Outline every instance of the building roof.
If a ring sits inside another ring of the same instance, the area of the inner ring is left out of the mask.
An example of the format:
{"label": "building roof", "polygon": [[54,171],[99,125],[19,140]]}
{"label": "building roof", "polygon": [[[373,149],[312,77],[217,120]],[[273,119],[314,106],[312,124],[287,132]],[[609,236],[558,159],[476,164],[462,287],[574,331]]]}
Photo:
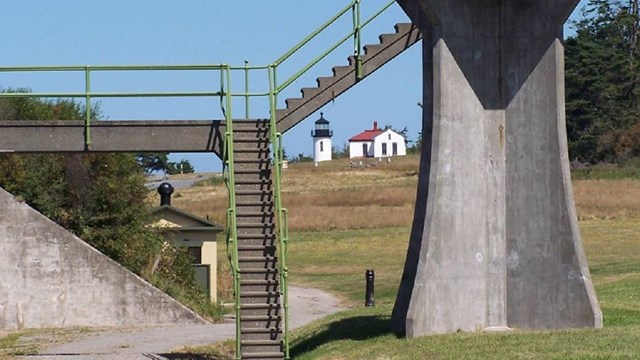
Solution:
{"label": "building roof", "polygon": [[321,117],[316,121],[315,120],[315,124],[329,124],[329,121],[324,118],[323,116],[323,112],[320,113]]}
{"label": "building roof", "polygon": [[384,132],[386,130],[379,129],[378,126],[377,121],[374,121],[373,125],[373,129],[369,130],[366,130],[354,136],[349,139],[349,142],[366,141],[373,141],[375,137],[376,137]]}
{"label": "building roof", "polygon": [[[219,232],[223,231],[223,227],[216,223],[206,219],[201,218],[187,212],[171,206],[169,205],[162,205],[162,206],[152,209],[151,214],[155,217],[160,219],[154,224],[152,226],[165,229],[180,229],[180,231],[210,231]],[[184,225],[177,224],[162,218],[163,213],[167,212],[169,212],[174,214],[181,218],[188,219],[197,224],[198,225],[185,227]]]}

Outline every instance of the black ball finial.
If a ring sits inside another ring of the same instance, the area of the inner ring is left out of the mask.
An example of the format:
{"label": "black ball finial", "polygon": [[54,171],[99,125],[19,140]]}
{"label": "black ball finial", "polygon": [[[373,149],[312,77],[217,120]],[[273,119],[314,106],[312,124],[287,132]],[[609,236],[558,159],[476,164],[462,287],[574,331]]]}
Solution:
{"label": "black ball finial", "polygon": [[173,186],[169,183],[165,182],[161,184],[160,184],[157,190],[161,197],[161,206],[167,205],[171,206],[171,196],[174,191],[174,190]]}

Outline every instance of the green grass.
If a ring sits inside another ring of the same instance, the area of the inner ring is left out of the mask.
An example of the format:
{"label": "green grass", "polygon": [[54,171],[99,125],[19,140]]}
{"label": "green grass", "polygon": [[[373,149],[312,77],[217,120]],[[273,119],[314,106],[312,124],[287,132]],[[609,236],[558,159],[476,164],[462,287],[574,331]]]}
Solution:
{"label": "green grass", "polygon": [[399,338],[389,332],[391,306],[383,306],[372,309],[360,309],[347,311],[307,326],[303,330],[296,332],[292,349],[292,359],[417,359],[546,359],[638,359],[640,352],[640,325],[608,326],[602,330],[586,330],[495,333],[461,333],[433,336],[411,339]]}
{"label": "green grass", "polygon": [[365,271],[370,268],[375,270],[376,300],[378,304],[391,304],[395,298],[406,252],[409,234],[409,228],[385,228],[338,231],[312,232],[293,233],[289,249],[289,265],[291,282],[309,284],[315,287],[324,289],[338,296],[349,304],[360,304],[364,302]]}
{"label": "green grass", "polygon": [[640,158],[633,158],[622,164],[598,164],[582,169],[576,169],[572,170],[572,178],[575,180],[598,179],[618,180],[619,179],[633,179],[637,180],[640,179]]}
{"label": "green grass", "polygon": [[[354,308],[294,331],[292,353],[296,359],[586,359],[640,359],[640,220],[592,220],[580,224],[596,290],[604,316],[605,329],[601,330],[582,330],[533,332],[517,331],[499,334],[479,333],[463,333],[407,339],[397,337],[390,333],[390,316],[400,277],[410,229],[378,229],[295,234],[290,251],[290,264],[293,282],[301,282],[336,293]],[[364,272],[366,268],[376,268],[376,309],[367,309],[362,306],[364,299]]]}
{"label": "green grass", "polygon": [[0,337],[0,359],[2,360],[11,359],[11,355],[18,355],[18,342],[20,338],[21,334],[19,333],[11,333],[3,337]]}

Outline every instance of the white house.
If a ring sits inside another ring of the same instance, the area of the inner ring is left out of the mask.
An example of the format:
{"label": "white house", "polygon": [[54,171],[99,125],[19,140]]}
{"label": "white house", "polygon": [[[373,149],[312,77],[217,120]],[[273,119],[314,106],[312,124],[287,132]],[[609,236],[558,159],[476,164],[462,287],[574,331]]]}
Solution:
{"label": "white house", "polygon": [[391,129],[379,129],[377,122],[373,122],[373,129],[365,131],[349,139],[350,158],[365,157],[372,157],[376,158],[396,156],[402,156],[406,155],[406,143],[404,137]]}

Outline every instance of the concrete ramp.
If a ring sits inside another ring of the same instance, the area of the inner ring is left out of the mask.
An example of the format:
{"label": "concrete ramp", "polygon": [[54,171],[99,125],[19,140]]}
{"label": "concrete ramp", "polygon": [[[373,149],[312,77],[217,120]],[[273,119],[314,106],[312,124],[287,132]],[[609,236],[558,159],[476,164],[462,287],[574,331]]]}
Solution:
{"label": "concrete ramp", "polygon": [[28,328],[53,328],[79,326],[88,327],[184,324],[203,324],[207,322],[192,311],[69,232],[0,188],[0,291],[0,330],[14,330]]}

